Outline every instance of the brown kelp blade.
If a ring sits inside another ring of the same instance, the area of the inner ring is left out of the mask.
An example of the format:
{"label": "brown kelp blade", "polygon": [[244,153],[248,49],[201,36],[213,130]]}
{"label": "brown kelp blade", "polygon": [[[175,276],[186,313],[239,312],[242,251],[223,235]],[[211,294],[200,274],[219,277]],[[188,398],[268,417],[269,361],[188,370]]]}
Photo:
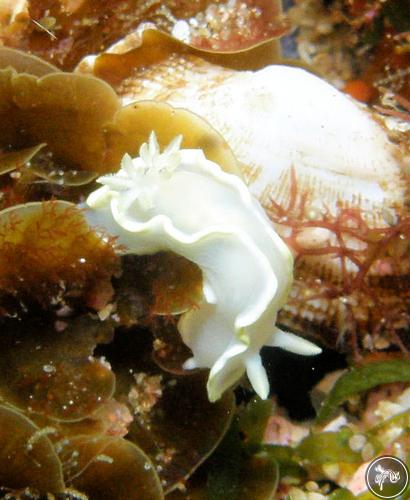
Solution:
{"label": "brown kelp blade", "polygon": [[163,500],[163,493],[158,476],[150,460],[139,447],[124,439],[106,436],[80,436],[68,439],[60,455],[65,471],[67,483],[88,496],[89,499],[108,498],[119,500]]}
{"label": "brown kelp blade", "polygon": [[37,490],[41,493],[56,493],[62,490],[64,486],[61,464],[49,438],[25,416],[14,409],[0,405],[0,486],[4,488],[17,489],[22,489],[29,487]]}

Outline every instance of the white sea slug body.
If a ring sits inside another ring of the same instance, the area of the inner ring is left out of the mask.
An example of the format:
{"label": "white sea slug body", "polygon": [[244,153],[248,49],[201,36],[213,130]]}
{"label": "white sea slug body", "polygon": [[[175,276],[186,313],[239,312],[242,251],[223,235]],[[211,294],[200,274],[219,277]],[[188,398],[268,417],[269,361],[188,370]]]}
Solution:
{"label": "white sea slug body", "polygon": [[293,261],[290,251],[274,230],[262,209],[239,178],[225,172],[216,164],[206,159],[202,150],[180,149],[181,137],[176,138],[161,155],[155,134],[151,134],[149,143],[142,145],[139,158],[124,157],[120,169],[116,174],[104,176],[97,180],[104,186],[89,195],[86,216],[90,223],[104,228],[119,238],[119,242],[127,247],[128,253],[147,254],[163,251],[171,251],[188,259],[199,266],[203,275],[203,300],[198,307],[183,314],[177,326],[184,342],[192,349],[193,356],[186,364],[186,368],[209,367],[208,394],[211,401],[218,399],[225,390],[241,378],[245,371],[256,392],[263,398],[267,398],[269,386],[259,353],[262,345],[276,345],[298,353],[312,355],[320,352],[319,348],[291,334],[282,332],[275,327],[277,313],[286,301],[292,281]]}

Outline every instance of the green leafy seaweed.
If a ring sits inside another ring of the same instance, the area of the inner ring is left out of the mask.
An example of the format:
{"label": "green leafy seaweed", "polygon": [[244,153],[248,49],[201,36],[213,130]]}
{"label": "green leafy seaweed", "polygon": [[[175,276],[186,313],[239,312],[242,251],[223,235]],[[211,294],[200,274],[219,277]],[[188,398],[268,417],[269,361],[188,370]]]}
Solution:
{"label": "green leafy seaweed", "polygon": [[306,477],[307,473],[303,467],[299,463],[299,457],[298,457],[295,449],[290,446],[280,445],[263,445],[262,448],[268,455],[278,463],[280,475],[281,478],[288,477],[301,479]]}
{"label": "green leafy seaweed", "polygon": [[234,421],[212,458],[207,480],[207,500],[266,500],[273,499],[279,479],[279,469],[276,457],[261,445],[268,420],[273,411],[273,404],[271,400],[265,401],[255,397]]}
{"label": "green leafy seaweed", "polygon": [[353,500],[357,497],[347,489],[343,488],[335,490],[329,497],[329,500]]}
{"label": "green leafy seaweed", "polygon": [[372,389],[378,385],[396,382],[410,382],[410,364],[408,360],[391,360],[371,363],[353,368],[348,372],[341,376],[327,397],[323,402],[317,417],[317,423],[322,423],[331,418],[334,414],[338,406],[354,395]]}
{"label": "green leafy seaweed", "polygon": [[279,471],[277,461],[266,452],[250,453],[241,438],[240,429],[236,420],[212,459],[207,482],[207,500],[269,500],[274,498],[279,478]]}
{"label": "green leafy seaweed", "polygon": [[311,434],[304,439],[297,448],[297,452],[301,459],[307,461],[312,464],[318,464],[337,463],[341,461],[349,463],[362,463],[361,452],[353,451],[349,446],[349,440],[355,434],[350,428],[344,428],[337,432],[325,432],[317,434]]}
{"label": "green leafy seaweed", "polygon": [[273,402],[270,400],[262,400],[258,397],[255,397],[248,405],[245,412],[241,416],[239,423],[240,430],[244,435],[246,444],[251,447],[259,445],[263,438],[269,417],[273,414]]}

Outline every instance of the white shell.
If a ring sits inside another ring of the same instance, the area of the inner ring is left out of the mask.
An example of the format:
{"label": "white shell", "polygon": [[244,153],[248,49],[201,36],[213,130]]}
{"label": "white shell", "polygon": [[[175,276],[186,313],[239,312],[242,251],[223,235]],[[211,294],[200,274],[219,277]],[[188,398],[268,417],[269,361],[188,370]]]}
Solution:
{"label": "white shell", "polygon": [[272,194],[279,202],[286,198],[289,191],[289,170],[294,166],[298,181],[311,190],[313,199],[320,199],[332,210],[341,199],[345,205],[361,206],[372,220],[375,209],[380,222],[380,207],[404,205],[405,186],[402,176],[398,149],[388,140],[384,130],[365,108],[320,78],[300,68],[272,65],[256,72],[246,71],[241,72],[229,70],[204,62],[200,64],[193,58],[182,63],[171,59],[165,63],[152,67],[119,88],[124,104],[137,100],[163,100],[176,107],[186,108],[204,118],[223,136],[245,167],[245,173],[251,190],[262,202]]}
{"label": "white shell", "polygon": [[[295,236],[299,246],[319,254],[302,252],[294,245],[297,261],[296,272],[298,277],[291,293],[291,300],[281,313],[281,320],[288,326],[316,335],[324,328],[323,334],[331,346],[348,332],[354,335],[378,332],[386,316],[392,316],[385,332],[400,330],[408,324],[409,296],[402,288],[405,270],[410,264],[410,258],[403,241],[398,243],[398,253],[402,252],[403,258],[393,267],[387,283],[380,280],[377,261],[371,271],[371,280],[365,281],[363,287],[349,291],[345,281],[353,282],[359,271],[352,259],[341,260],[331,253],[319,253],[323,247],[340,248],[341,243],[335,231],[329,231],[315,223],[328,215],[338,221],[342,210],[352,209],[363,219],[367,228],[378,231],[393,227],[408,214],[408,192],[405,181],[403,153],[388,139],[386,131],[367,108],[303,69],[283,66],[270,66],[258,71],[236,71],[212,64],[201,58],[175,50],[154,63],[128,70],[128,76],[114,86],[124,102],[153,99],[191,110],[204,118],[225,138],[242,165],[244,177],[251,190],[271,217],[280,235],[288,238],[291,234],[289,217],[297,221],[312,221],[311,227],[305,227]],[[360,251],[362,261],[372,256],[372,247],[347,233],[342,236],[348,251]],[[80,71],[92,72],[92,59],[80,64]],[[273,202],[285,209],[281,218],[272,209]],[[296,181],[297,199],[293,196]],[[123,46],[124,51],[136,48]],[[306,203],[302,211],[303,195]]]}

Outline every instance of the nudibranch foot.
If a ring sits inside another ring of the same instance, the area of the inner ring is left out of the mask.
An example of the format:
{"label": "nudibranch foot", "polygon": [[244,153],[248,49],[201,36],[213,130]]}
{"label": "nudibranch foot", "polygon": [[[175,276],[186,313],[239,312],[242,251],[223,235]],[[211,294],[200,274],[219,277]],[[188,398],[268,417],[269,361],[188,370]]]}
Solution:
{"label": "nudibranch foot", "polygon": [[128,253],[143,254],[171,251],[193,262],[201,269],[203,277],[203,298],[196,308],[182,315],[177,326],[184,342],[193,351],[193,358],[185,365],[190,368],[201,367],[211,368],[207,387],[209,399],[215,401],[246,372],[255,391],[264,399],[269,395],[269,383],[259,355],[262,346],[272,344],[307,354],[316,354],[321,350],[304,340],[275,330],[277,312],[285,304],[293,278],[293,260],[289,249],[275,231],[269,220],[242,180],[232,174],[223,171],[219,165],[207,159],[202,150],[180,149],[182,138],[177,136],[162,154],[156,136],[152,133],[147,144],[141,145],[139,158],[125,156],[117,173],[101,177],[97,180],[104,186],[92,193],[87,200],[86,216],[90,224],[96,225],[118,237],[118,243],[126,247]]}

